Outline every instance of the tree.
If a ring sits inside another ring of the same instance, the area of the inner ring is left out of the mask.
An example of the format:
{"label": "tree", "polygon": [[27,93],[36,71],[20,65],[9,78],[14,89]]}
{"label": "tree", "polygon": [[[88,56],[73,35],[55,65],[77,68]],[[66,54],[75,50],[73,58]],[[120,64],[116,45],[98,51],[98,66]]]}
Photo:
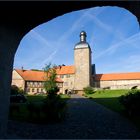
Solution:
{"label": "tree", "polygon": [[44,69],[45,74],[45,78],[44,87],[46,91],[47,95],[47,96],[44,100],[44,107],[43,107],[45,112],[47,121],[58,121],[63,119],[65,115],[66,103],[61,97],[61,96],[56,93],[60,90],[59,89],[56,83],[56,70],[57,66],[53,65],[53,67],[51,64],[47,64],[49,65],[46,65]]}
{"label": "tree", "polygon": [[46,91],[47,94],[50,95],[56,94],[59,90],[59,89],[56,83],[56,74],[57,76],[56,71],[56,67],[54,64],[53,67],[51,63],[47,65],[46,65],[44,69],[45,74],[45,78],[44,87]]}

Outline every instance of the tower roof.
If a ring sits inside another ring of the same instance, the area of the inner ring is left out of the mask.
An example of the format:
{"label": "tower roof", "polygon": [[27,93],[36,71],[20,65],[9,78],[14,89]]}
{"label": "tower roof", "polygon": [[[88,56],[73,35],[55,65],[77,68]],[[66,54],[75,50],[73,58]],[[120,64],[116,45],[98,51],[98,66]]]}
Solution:
{"label": "tower roof", "polygon": [[80,36],[81,38],[82,35],[86,37],[87,37],[86,32],[85,31],[81,31]]}
{"label": "tower roof", "polygon": [[80,42],[75,45],[75,49],[82,48],[90,48],[89,44],[86,42],[86,38],[87,36],[85,31],[81,31],[80,36]]}

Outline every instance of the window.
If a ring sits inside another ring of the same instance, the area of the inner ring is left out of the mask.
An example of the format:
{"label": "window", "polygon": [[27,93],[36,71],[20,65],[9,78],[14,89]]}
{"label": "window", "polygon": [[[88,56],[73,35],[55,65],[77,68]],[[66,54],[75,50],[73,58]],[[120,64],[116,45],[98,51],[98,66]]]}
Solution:
{"label": "window", "polygon": [[68,82],[64,82],[64,86],[68,86]]}
{"label": "window", "polygon": [[65,76],[68,78],[71,76],[68,74]]}
{"label": "window", "polygon": [[61,86],[61,83],[57,83],[57,86]]}
{"label": "window", "polygon": [[60,75],[60,78],[64,78],[64,75]]}
{"label": "window", "polygon": [[27,87],[26,92],[30,92],[30,88],[28,88]]}
{"label": "window", "polygon": [[39,89],[37,87],[37,93],[39,93]]}
{"label": "window", "polygon": [[34,92],[34,88],[32,88],[32,92]]}
{"label": "window", "polygon": [[37,86],[38,84],[38,82],[34,82],[34,85]]}

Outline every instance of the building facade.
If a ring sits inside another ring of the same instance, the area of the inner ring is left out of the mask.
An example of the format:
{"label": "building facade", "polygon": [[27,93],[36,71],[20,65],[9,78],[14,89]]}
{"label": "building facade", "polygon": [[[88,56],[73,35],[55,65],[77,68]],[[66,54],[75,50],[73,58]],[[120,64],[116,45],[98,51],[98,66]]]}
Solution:
{"label": "building facade", "polygon": [[[69,91],[73,91],[80,92],[84,89],[83,88],[88,86],[92,86],[96,88],[100,88],[119,89],[129,89],[133,87],[140,87],[140,72],[124,73],[120,73],[100,74],[96,74],[96,71],[95,64],[92,64],[91,60],[92,56],[92,52],[90,46],[86,41],[87,34],[86,36],[86,34],[83,30],[80,34],[80,42],[75,45],[74,50],[74,65],[72,66],[65,66],[63,65],[56,68],[57,77],[56,81],[59,88],[59,93],[66,93]],[[44,74],[46,74],[42,71],[24,70],[15,69],[13,70],[12,81],[12,85],[16,85],[17,86],[25,91],[30,94],[42,93],[46,93],[43,87],[44,81]]]}
{"label": "building facade", "polygon": [[[38,71],[26,70],[14,69],[13,72],[12,85],[15,85],[21,89],[23,89],[26,93],[33,94],[41,93],[45,93],[44,85],[45,77],[45,73],[42,71]],[[57,85],[59,88],[59,93],[63,93],[63,81],[59,78],[57,78],[56,81]]]}

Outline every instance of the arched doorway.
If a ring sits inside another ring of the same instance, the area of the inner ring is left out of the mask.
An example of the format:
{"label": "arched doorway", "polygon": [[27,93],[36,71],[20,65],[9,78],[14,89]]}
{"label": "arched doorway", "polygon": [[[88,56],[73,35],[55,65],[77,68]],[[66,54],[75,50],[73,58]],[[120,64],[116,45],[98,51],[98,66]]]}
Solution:
{"label": "arched doorway", "polygon": [[[58,6],[58,2],[54,3],[45,3],[47,4],[41,3],[27,3],[12,3],[13,4],[11,7],[11,3],[3,3],[1,5],[1,15],[0,38],[2,39],[1,42],[0,46],[1,52],[0,61],[2,62],[0,66],[1,79],[0,86],[0,96],[1,94],[0,103],[0,109],[2,114],[3,114],[0,118],[0,135],[3,139],[6,131],[6,126],[8,115],[7,117],[8,112],[9,100],[10,87],[11,81],[11,77],[13,65],[14,56],[17,48],[22,37],[30,30],[34,27],[41,23],[42,23],[47,20],[47,21],[57,16],[71,11],[80,9],[84,8],[93,7],[98,5],[102,6],[107,5],[117,5],[126,8],[130,9],[135,14],[137,14],[138,18],[140,18],[139,13],[139,6],[139,2],[135,2],[133,6],[131,6],[132,2],[125,3],[121,2],[117,3],[117,2],[108,3],[108,2],[104,3],[98,2],[100,3],[81,3],[81,5],[73,6],[77,4],[74,4],[68,8],[65,8],[66,10],[63,9]],[[11,11],[5,13],[5,8],[6,9],[11,9]],[[54,7],[56,11],[57,9],[57,12],[53,13],[52,11]],[[64,3],[64,6],[68,6],[68,3]],[[38,6],[39,6],[41,10],[37,11]],[[29,6],[33,6],[32,8]],[[15,10],[13,10],[14,6]],[[21,15],[19,18],[19,14]],[[3,15],[4,12],[5,14]]]}

